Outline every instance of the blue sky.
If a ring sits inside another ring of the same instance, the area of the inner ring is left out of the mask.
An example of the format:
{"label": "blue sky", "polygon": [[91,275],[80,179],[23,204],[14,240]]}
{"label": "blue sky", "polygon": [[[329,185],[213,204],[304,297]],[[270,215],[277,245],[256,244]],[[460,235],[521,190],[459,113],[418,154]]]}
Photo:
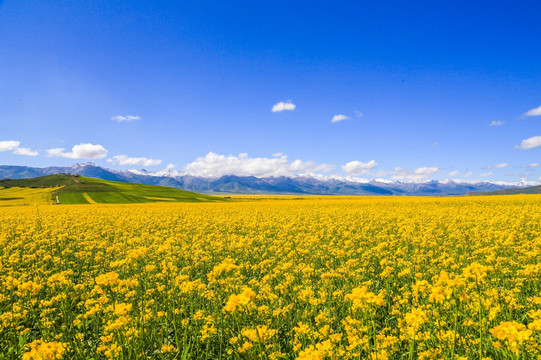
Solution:
{"label": "blue sky", "polygon": [[[541,132],[541,29],[538,18],[541,8],[539,1],[506,2],[456,1],[301,2],[213,1],[7,1],[0,2],[0,164],[37,166],[66,165],[86,161],[117,169],[145,168],[153,172],[172,164],[179,170],[208,175],[228,173],[263,175],[289,175],[308,172],[330,175],[398,179],[433,179],[458,178],[515,181],[541,179]],[[283,111],[271,111],[281,101]]]}

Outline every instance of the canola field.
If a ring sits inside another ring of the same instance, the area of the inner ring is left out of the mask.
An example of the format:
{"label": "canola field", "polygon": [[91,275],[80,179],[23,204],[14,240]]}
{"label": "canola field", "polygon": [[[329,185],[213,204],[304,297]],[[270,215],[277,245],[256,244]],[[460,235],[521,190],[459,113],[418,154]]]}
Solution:
{"label": "canola field", "polygon": [[0,208],[0,359],[441,359],[539,359],[541,352],[541,195],[519,196],[442,198],[370,197],[345,198],[325,197],[254,199],[228,203],[104,205],[50,205]]}

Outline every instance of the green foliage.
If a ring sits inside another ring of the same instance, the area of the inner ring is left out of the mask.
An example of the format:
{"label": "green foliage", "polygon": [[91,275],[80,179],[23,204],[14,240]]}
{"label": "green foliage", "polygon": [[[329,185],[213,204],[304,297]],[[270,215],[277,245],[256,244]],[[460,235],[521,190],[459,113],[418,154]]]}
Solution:
{"label": "green foliage", "polygon": [[53,201],[58,196],[61,204],[73,204],[108,203],[114,204],[131,203],[172,202],[193,202],[226,201],[222,198],[195,193],[173,188],[161,186],[118,182],[65,174],[57,174],[37,178],[14,180],[0,180],[0,186],[7,188],[16,187],[39,188],[49,188],[63,186],[59,189],[54,190],[52,197]]}
{"label": "green foliage", "polygon": [[505,189],[489,192],[485,192],[477,193],[473,192],[467,194],[469,195],[507,195],[530,194],[541,194],[541,186],[537,185],[539,186],[534,186],[522,188],[515,188]]}
{"label": "green foliage", "polygon": [[71,185],[75,183],[74,177],[70,175],[64,174],[56,174],[36,178],[16,179],[4,179],[0,180],[0,186],[7,187],[30,187],[43,188],[56,187],[66,185]]}

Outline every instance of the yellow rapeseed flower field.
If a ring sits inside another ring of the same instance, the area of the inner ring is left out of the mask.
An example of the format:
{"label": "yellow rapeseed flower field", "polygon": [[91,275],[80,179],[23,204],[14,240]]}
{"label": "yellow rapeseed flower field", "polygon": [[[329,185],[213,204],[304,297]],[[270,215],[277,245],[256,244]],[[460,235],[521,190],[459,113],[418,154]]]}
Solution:
{"label": "yellow rapeseed flower field", "polygon": [[538,359],[541,354],[541,196],[436,198],[370,197],[245,198],[239,202],[186,204],[89,205],[5,207],[0,209],[0,359],[379,359]]}

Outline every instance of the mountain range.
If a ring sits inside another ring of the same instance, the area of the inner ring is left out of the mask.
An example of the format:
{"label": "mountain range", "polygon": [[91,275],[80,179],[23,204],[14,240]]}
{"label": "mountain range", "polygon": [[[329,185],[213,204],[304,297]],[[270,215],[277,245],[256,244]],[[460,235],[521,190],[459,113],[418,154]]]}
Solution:
{"label": "mountain range", "polygon": [[335,177],[330,177],[319,175],[299,175],[291,177],[284,176],[259,178],[260,177],[230,175],[209,178],[191,175],[169,168],[156,172],[150,172],[146,170],[122,170],[108,169],[92,163],[78,163],[68,167],[48,167],[42,168],[22,166],[0,165],[0,179],[15,179],[30,178],[60,173],[75,174],[107,180],[156,185],[161,185],[195,192],[211,194],[282,194],[327,195],[426,195],[439,196],[462,195],[480,192],[492,192],[504,189],[517,188],[522,188],[540,184],[537,182],[500,182],[457,180],[436,180],[394,181],[382,179],[373,180],[353,178]]}

